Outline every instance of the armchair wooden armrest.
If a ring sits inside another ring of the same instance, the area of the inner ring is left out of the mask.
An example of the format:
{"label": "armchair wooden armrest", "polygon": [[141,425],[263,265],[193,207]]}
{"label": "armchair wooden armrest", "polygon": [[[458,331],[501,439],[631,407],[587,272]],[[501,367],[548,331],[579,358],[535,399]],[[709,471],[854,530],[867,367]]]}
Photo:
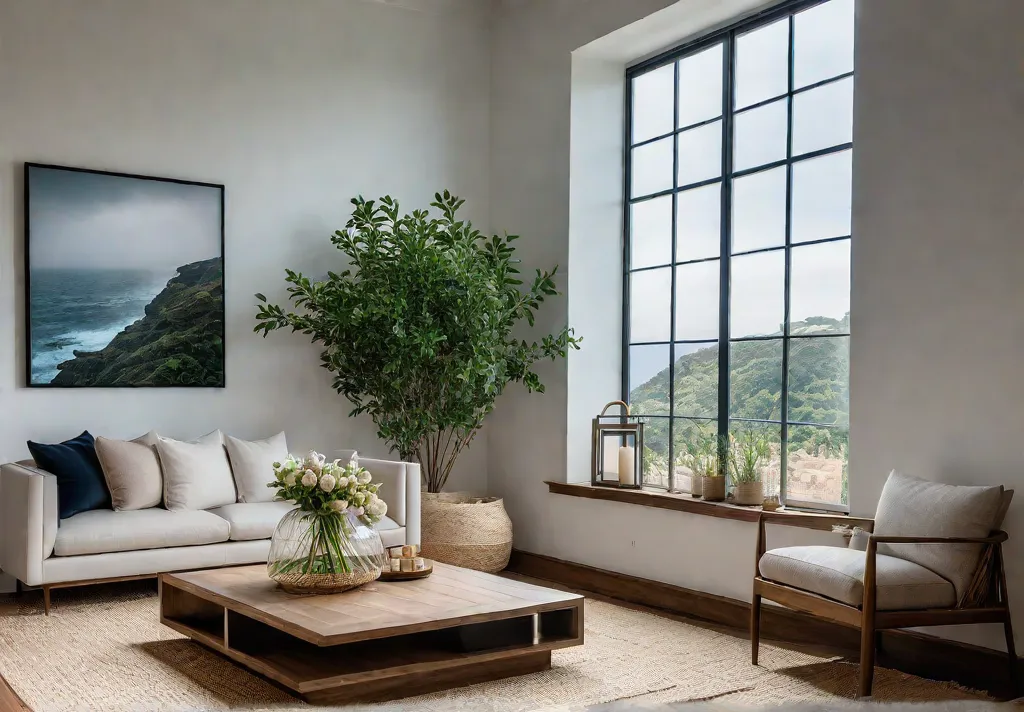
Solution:
{"label": "armchair wooden armrest", "polygon": [[1007,540],[1008,536],[1003,530],[994,531],[987,537],[968,538],[958,537],[926,537],[904,536],[871,535],[871,540],[878,544],[999,544]]}

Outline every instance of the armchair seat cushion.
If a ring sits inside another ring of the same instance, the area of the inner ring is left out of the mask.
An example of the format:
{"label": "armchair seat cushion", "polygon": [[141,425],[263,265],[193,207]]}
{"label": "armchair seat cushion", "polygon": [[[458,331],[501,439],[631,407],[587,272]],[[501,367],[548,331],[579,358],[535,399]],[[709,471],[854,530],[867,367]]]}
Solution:
{"label": "armchair seat cushion", "polygon": [[72,556],[210,544],[228,541],[230,526],[227,521],[206,511],[170,511],[159,507],[138,510],[118,511],[108,509],[83,512],[62,520],[56,534],[54,553],[58,556]]}
{"label": "armchair seat cushion", "polygon": [[[823,546],[795,546],[767,551],[759,561],[758,569],[763,578],[825,597],[859,608],[863,601],[863,581],[866,557],[865,552],[846,548]],[[956,603],[956,595],[952,584],[927,568],[907,560],[880,554],[876,555],[876,610],[912,610],[953,607]]]}

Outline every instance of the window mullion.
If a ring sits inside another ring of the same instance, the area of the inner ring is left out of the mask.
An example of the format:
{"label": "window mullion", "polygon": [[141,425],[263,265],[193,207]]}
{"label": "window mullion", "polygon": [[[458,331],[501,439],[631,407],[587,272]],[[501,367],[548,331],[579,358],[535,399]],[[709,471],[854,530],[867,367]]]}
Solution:
{"label": "window mullion", "polygon": [[724,455],[725,439],[729,431],[730,383],[730,298],[732,193],[731,176],[733,161],[732,130],[733,120],[735,52],[735,30],[725,37],[723,51],[724,64],[723,71],[723,115],[722,126],[723,134],[720,257],[719,366],[718,421],[721,454]]}
{"label": "window mullion", "polygon": [[670,263],[673,265],[671,271],[669,369],[669,385],[668,389],[670,418],[668,425],[668,491],[672,492],[676,490],[675,467],[674,433],[676,420],[675,399],[675,342],[677,337],[676,330],[677,288],[677,274],[678,268],[675,264],[677,252],[677,210],[678,196],[679,90],[679,61],[675,61],[673,73],[673,146],[672,179],[673,189],[671,201],[671,244]]}
{"label": "window mullion", "polygon": [[784,308],[782,369],[780,404],[780,418],[781,422],[779,492],[781,502],[785,503],[788,471],[788,438],[789,434],[788,413],[789,367],[791,324],[791,256],[793,165],[793,132],[795,72],[795,15],[789,15],[788,93],[787,126],[785,236]]}

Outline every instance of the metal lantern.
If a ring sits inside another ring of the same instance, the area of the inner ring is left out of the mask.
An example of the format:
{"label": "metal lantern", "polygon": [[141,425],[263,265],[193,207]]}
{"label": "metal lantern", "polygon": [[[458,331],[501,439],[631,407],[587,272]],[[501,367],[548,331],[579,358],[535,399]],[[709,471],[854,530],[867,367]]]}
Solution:
{"label": "metal lantern", "polygon": [[[644,425],[638,417],[631,416],[628,404],[622,401],[613,401],[604,406],[600,414],[593,419],[592,452],[592,485],[639,489],[642,485],[643,461],[643,433]],[[623,414],[616,416],[606,416],[607,410],[614,406],[620,406]]]}

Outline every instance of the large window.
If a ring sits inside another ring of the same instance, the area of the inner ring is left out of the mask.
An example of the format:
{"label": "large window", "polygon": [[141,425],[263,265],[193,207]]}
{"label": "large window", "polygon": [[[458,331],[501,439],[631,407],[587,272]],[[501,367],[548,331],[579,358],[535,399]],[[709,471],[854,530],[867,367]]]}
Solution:
{"label": "large window", "polygon": [[683,492],[691,487],[690,453],[703,438],[729,435],[737,443],[752,435],[770,446],[761,471],[789,505],[846,509],[848,472],[851,204],[854,43],[854,0],[791,2],[630,69],[627,74],[627,121],[623,389],[635,413],[647,416],[645,483]]}

